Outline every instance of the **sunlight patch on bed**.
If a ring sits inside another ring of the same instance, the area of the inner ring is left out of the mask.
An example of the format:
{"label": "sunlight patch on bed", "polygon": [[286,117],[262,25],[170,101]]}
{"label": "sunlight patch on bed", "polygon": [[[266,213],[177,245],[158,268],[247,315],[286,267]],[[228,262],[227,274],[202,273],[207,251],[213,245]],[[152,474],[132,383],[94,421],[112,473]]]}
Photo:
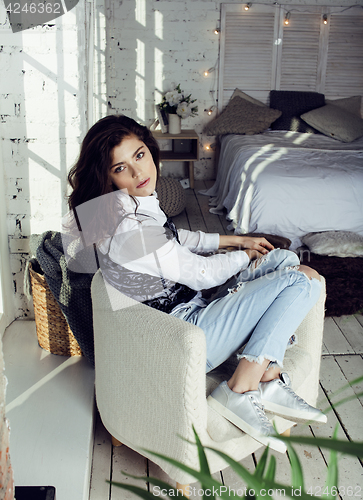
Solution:
{"label": "sunlight patch on bed", "polygon": [[295,134],[296,135],[295,139],[291,142],[294,144],[298,144],[297,145],[304,143],[303,142],[308,140],[310,134],[303,133],[299,133],[294,131],[287,131],[285,135],[286,138],[294,138]]}
{"label": "sunlight patch on bed", "polygon": [[[234,204],[234,208],[230,211],[229,216],[232,220],[238,220],[238,215],[240,203],[242,207],[242,212],[239,214],[241,218],[241,228],[245,228],[244,232],[248,232],[250,213],[249,207],[251,205],[254,193],[254,189],[258,176],[266,169],[268,165],[280,159],[284,154],[288,153],[288,148],[282,147],[275,151],[266,158],[256,162],[259,156],[261,156],[268,152],[273,148],[274,144],[268,144],[255,153],[246,163],[241,174],[241,184],[238,195]],[[244,190],[244,185],[245,181],[249,183],[247,191]],[[250,175],[247,175],[249,169],[254,168]],[[243,197],[243,203],[240,202]]]}
{"label": "sunlight patch on bed", "polygon": [[287,138],[292,138],[295,134],[295,132],[291,131],[287,131],[284,137]]}
{"label": "sunlight patch on bed", "polygon": [[301,144],[305,141],[308,140],[309,136],[309,135],[305,133],[301,133],[293,142],[293,144],[297,144],[297,145]]}

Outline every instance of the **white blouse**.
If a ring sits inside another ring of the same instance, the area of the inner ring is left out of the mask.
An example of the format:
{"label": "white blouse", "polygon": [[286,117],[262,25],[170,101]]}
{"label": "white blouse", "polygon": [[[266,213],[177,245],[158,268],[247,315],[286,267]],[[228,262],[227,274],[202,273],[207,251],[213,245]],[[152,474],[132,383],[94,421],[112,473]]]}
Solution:
{"label": "white blouse", "polygon": [[219,246],[219,233],[209,234],[200,231],[194,232],[183,229],[178,230],[180,245],[163,227],[167,219],[165,215],[160,208],[156,193],[147,197],[136,197],[138,204],[135,215],[135,204],[132,198],[120,191],[122,205],[127,213],[119,225],[114,237],[103,240],[97,247],[103,254],[107,254],[114,263],[121,265],[130,271],[147,274],[183,284],[196,291],[207,289],[220,285],[249,265],[250,260],[246,252],[239,250],[223,254],[203,255],[216,251]]}

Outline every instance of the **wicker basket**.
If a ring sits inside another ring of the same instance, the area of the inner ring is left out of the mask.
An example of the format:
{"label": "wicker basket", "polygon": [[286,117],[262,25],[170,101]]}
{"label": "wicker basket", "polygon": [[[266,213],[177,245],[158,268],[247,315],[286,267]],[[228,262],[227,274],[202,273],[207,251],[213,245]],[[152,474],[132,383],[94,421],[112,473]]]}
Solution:
{"label": "wicker basket", "polygon": [[64,316],[45,279],[44,275],[34,269],[37,267],[35,263],[30,263],[29,268],[33,299],[36,329],[39,345],[44,349],[54,354],[68,356],[81,356],[82,352],[78,343],[72,333]]}

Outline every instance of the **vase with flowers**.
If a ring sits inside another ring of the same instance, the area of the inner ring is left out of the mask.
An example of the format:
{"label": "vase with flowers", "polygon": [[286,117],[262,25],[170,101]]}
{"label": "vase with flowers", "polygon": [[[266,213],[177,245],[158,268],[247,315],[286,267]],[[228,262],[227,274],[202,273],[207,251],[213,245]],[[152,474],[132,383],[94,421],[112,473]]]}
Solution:
{"label": "vase with flowers", "polygon": [[181,119],[197,115],[198,107],[194,105],[196,99],[191,99],[191,94],[185,95],[184,91],[180,89],[180,83],[175,88],[175,89],[166,93],[163,97],[162,101],[159,105],[160,110],[168,114],[168,123],[169,133],[174,134],[179,134],[181,131]]}

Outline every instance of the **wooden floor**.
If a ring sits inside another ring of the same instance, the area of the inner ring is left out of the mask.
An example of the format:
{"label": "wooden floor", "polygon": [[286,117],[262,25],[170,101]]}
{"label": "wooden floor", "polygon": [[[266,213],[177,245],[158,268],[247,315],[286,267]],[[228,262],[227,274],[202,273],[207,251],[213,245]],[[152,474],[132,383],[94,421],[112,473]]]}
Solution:
{"label": "wooden floor", "polygon": [[[138,485],[152,492],[152,486],[148,484],[148,477],[159,477],[175,485],[156,465],[124,446],[112,447],[109,435],[97,418],[91,483],[89,500],[123,500],[137,497],[125,490],[110,486],[105,480],[125,482]],[[319,407],[323,409],[329,407],[332,393],[350,381],[363,374],[363,315],[325,318],[323,354],[320,378],[320,394]],[[340,439],[363,441],[363,397],[352,400],[328,413],[328,424],[318,427],[297,426],[292,431],[292,435],[303,435],[325,437],[330,437],[338,423]],[[195,190],[186,190],[187,202],[185,211],[173,219],[178,228],[228,234],[226,219],[209,213],[208,197],[198,195],[197,191],[211,186],[212,182],[196,181]],[[322,496],[325,480],[329,455],[327,451],[300,445],[295,446],[304,471],[305,488],[315,496]],[[342,455],[339,460],[339,492],[342,499],[360,499],[363,495],[363,464],[356,458]],[[290,468],[287,454],[274,453],[277,461],[277,479],[279,483],[290,484]],[[234,472],[228,468],[216,474],[216,478],[225,485],[237,490],[245,486],[243,482],[237,478]],[[240,462],[252,472],[262,453],[262,449],[255,454],[248,457]],[[362,392],[363,382],[345,391],[340,397]],[[146,478],[140,482],[131,478],[126,474],[141,476]],[[194,498],[202,496],[198,493],[198,485],[196,482]]]}

